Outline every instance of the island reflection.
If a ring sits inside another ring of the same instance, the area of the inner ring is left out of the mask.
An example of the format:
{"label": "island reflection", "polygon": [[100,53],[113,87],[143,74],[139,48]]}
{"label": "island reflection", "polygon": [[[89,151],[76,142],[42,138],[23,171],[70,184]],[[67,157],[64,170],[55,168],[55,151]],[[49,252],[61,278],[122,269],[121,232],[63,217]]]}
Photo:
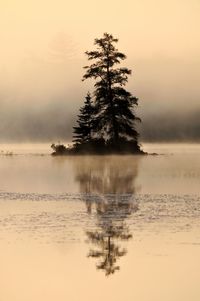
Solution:
{"label": "island reflection", "polygon": [[80,191],[83,195],[84,202],[85,202],[88,214],[94,214],[96,219],[95,229],[86,230],[87,242],[92,245],[87,256],[99,259],[95,267],[99,270],[103,270],[106,276],[113,274],[121,268],[117,262],[120,257],[124,256],[128,251],[120,246],[120,242],[130,240],[132,235],[126,222],[126,219],[132,214],[138,210],[138,205],[134,200],[133,196],[139,188],[136,185],[136,181],[138,170],[138,165],[140,158],[131,156],[129,158],[117,156],[115,157],[86,157],[76,161],[76,180],[80,186]]}

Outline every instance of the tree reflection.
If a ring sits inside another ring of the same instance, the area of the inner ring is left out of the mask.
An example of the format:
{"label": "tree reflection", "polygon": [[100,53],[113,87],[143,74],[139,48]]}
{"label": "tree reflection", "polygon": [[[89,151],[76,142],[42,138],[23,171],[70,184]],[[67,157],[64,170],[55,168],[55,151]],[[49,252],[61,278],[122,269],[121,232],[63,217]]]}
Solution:
{"label": "tree reflection", "polygon": [[115,265],[117,258],[118,258],[126,254],[126,250],[124,249],[121,250],[118,245],[117,245],[111,241],[111,237],[113,239],[115,238],[128,239],[132,237],[129,233],[129,235],[125,234],[125,235],[122,234],[120,228],[119,230],[115,229],[111,226],[111,227],[107,229],[106,229],[105,233],[96,231],[94,232],[87,232],[87,236],[88,236],[90,242],[91,242],[99,247],[99,250],[90,250],[88,257],[102,258],[101,259],[101,261],[97,264],[97,268],[100,269],[105,270],[106,275],[109,275],[113,273],[117,270],[119,270],[119,266]]}
{"label": "tree reflection", "polygon": [[97,258],[98,260],[96,266],[98,270],[103,270],[106,276],[113,274],[116,271],[120,269],[120,267],[117,262],[119,258],[123,256],[127,253],[127,249],[120,247],[120,242],[130,240],[132,236],[127,225],[126,220],[130,215],[138,210],[138,206],[133,197],[138,188],[135,184],[135,182],[137,175],[139,158],[129,157],[93,157],[91,158],[83,158],[77,161],[76,170],[76,179],[80,186],[80,191],[86,204],[88,214],[93,214],[96,218],[96,223],[95,228],[86,232],[87,242],[93,245],[88,254],[88,257]]}

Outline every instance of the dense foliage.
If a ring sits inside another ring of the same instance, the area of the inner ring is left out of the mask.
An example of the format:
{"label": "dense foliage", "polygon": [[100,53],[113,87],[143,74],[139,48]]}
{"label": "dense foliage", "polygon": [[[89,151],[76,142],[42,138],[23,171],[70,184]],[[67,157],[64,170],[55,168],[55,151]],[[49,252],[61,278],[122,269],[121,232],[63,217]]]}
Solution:
{"label": "dense foliage", "polygon": [[70,151],[82,153],[142,153],[139,146],[138,139],[139,135],[136,128],[136,124],[141,120],[135,115],[135,109],[139,100],[124,88],[132,71],[124,67],[119,67],[119,64],[127,57],[115,47],[118,40],[108,33],[104,33],[103,37],[99,39],[95,39],[96,50],[85,52],[91,64],[84,67],[86,71],[82,80],[92,79],[95,81],[92,96],[88,93],[83,106],[80,110],[78,117],[77,124],[74,128],[74,134],[73,138],[74,146]]}
{"label": "dense foliage", "polygon": [[95,39],[95,44],[98,50],[86,52],[89,61],[96,61],[90,65],[85,67],[86,72],[83,78],[84,80],[90,78],[95,79],[94,102],[95,106],[94,127],[94,131],[98,136],[103,137],[107,142],[112,144],[116,147],[118,145],[120,138],[124,138],[124,140],[128,141],[132,140],[137,141],[138,137],[138,133],[135,127],[135,123],[140,120],[135,114],[134,109],[138,102],[137,98],[131,95],[124,87],[128,81],[128,77],[131,73],[131,70],[124,68],[118,68],[117,65],[127,57],[123,53],[119,52],[115,45],[118,41],[112,35],[105,33],[102,39]]}

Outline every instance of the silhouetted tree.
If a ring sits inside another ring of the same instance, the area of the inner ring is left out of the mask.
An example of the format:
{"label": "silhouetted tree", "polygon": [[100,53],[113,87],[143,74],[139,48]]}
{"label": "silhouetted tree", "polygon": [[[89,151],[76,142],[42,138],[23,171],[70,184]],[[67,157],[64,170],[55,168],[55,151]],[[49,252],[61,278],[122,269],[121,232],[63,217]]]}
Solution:
{"label": "silhouetted tree", "polygon": [[131,70],[124,68],[117,68],[116,66],[127,57],[114,46],[119,41],[108,33],[104,33],[103,38],[99,39],[95,39],[95,45],[97,46],[97,50],[86,52],[89,61],[94,60],[94,62],[89,66],[85,66],[86,72],[82,79],[84,80],[90,78],[95,80],[94,102],[95,106],[95,115],[94,132],[100,136],[104,135],[104,137],[110,145],[117,146],[122,142],[132,142],[135,148],[139,150],[138,141],[138,133],[135,126],[136,122],[141,120],[135,115],[134,110],[138,103],[138,99],[124,88],[128,80],[128,76],[131,74]]}
{"label": "silhouetted tree", "polygon": [[73,142],[80,144],[86,143],[91,141],[92,139],[92,121],[94,108],[92,102],[91,96],[89,92],[88,93],[85,99],[84,106],[80,108],[80,113],[78,116],[78,121],[77,119],[78,126],[74,127],[73,126],[74,131]]}
{"label": "silhouetted tree", "polygon": [[94,90],[92,96],[93,102],[89,93],[87,96],[84,105],[80,110],[78,117],[77,124],[74,128],[73,140],[74,144],[70,147],[64,149],[62,145],[51,145],[54,150],[53,155],[78,154],[86,154],[90,153],[98,154],[121,153],[145,154],[140,148],[138,141],[139,134],[136,127],[137,122],[142,121],[135,115],[135,109],[138,104],[138,99],[125,89],[131,70],[125,67],[117,67],[126,58],[125,54],[119,52],[115,44],[119,41],[110,34],[104,33],[103,37],[99,39],[95,39],[96,50],[86,52],[89,61],[94,61],[90,66],[85,66],[86,72],[83,77],[83,80],[90,79],[95,79]]}

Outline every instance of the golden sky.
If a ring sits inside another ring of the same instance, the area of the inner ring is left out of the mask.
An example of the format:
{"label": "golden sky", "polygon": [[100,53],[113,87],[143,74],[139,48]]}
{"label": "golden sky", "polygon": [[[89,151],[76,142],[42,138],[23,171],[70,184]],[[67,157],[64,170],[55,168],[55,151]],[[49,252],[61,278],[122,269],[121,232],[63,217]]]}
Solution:
{"label": "golden sky", "polygon": [[162,110],[176,110],[177,105],[182,108],[193,110],[200,109],[199,103],[200,89],[199,84],[200,72],[199,68],[200,58],[200,20],[199,16],[200,0],[117,0],[103,1],[87,0],[82,1],[54,0],[0,0],[0,37],[1,41],[0,54],[0,101],[12,105],[23,102],[33,107],[36,102],[43,106],[54,103],[67,102],[69,111],[77,110],[78,106],[83,99],[87,90],[92,87],[92,83],[82,83],[83,67],[87,63],[84,51],[92,49],[94,38],[99,37],[105,32],[111,33],[119,39],[118,48],[127,55],[126,66],[133,70],[133,74],[129,82],[129,90],[139,97],[142,114],[147,114],[151,111]]}

